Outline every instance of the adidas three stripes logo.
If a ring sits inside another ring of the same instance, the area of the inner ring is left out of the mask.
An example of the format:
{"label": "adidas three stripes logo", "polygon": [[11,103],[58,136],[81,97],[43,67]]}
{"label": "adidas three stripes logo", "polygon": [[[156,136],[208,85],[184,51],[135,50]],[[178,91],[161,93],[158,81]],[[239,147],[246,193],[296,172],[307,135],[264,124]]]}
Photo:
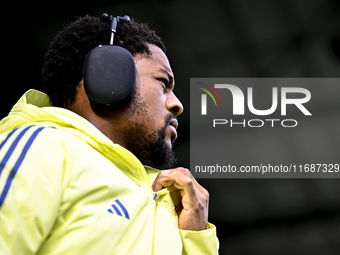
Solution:
{"label": "adidas three stripes logo", "polygon": [[[111,208],[109,209],[108,210],[109,213],[114,214],[114,211],[117,215],[122,216],[123,216],[122,213],[123,211],[123,213],[125,217],[125,218],[130,219],[128,212],[122,203],[117,199],[116,199],[114,204],[111,205],[112,209]],[[121,210],[118,209],[120,208]],[[122,212],[121,211],[122,209]]]}

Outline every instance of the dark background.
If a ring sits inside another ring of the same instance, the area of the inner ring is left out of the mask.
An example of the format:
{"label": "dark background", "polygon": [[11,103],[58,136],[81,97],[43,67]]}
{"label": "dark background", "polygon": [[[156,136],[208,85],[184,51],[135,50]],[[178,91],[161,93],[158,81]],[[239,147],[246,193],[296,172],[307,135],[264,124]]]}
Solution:
{"label": "dark background", "polygon": [[[176,84],[175,92],[184,105],[185,111],[179,118],[179,138],[174,145],[179,159],[178,165],[189,167],[189,91],[190,77],[340,77],[340,38],[340,3],[335,0],[219,0],[116,1],[92,1],[74,2],[61,0],[40,2],[10,3],[2,8],[2,29],[1,36],[3,69],[2,70],[0,118],[6,116],[12,106],[27,89],[40,87],[40,71],[43,56],[47,49],[49,42],[62,27],[85,13],[99,17],[103,12],[115,15],[128,15],[150,25],[162,38],[167,47],[167,54],[175,74]],[[216,224],[221,246],[220,254],[246,255],[285,254],[340,254],[340,181],[336,179],[199,179],[200,183],[209,190],[211,199],[209,221]],[[339,151],[339,130],[334,128],[334,134],[326,134],[322,129],[318,132],[320,143],[314,146],[323,146],[326,150]],[[332,120],[330,123],[339,123],[337,105],[338,101],[331,101],[326,105],[322,105],[325,116]],[[303,149],[293,147],[286,151],[298,157],[303,155]],[[280,144],[280,137],[275,141]]]}

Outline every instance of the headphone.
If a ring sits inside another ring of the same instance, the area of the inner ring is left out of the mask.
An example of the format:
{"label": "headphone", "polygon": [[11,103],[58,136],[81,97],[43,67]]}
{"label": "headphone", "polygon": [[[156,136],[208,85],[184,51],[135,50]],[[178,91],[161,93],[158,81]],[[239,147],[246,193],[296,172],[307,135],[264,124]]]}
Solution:
{"label": "headphone", "polygon": [[117,23],[122,22],[130,22],[130,16],[119,17],[121,16],[114,17],[105,13],[103,13],[101,17],[102,20],[111,22],[110,28],[111,34],[110,45],[100,45],[90,51],[86,57],[84,65],[84,85],[85,91],[90,101],[99,107],[106,109],[117,109],[127,104],[131,99],[135,88],[136,70],[134,59],[131,53],[124,48],[113,44],[115,31],[116,33]]}

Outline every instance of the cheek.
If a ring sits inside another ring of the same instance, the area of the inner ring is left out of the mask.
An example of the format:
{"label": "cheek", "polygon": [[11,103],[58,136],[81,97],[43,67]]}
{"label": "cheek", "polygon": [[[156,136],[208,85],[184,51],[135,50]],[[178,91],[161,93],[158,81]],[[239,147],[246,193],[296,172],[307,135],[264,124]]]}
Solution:
{"label": "cheek", "polygon": [[166,105],[167,100],[167,96],[164,92],[163,88],[155,79],[146,77],[141,77],[136,84],[136,91],[139,95],[143,103],[143,115],[137,114],[134,116],[137,118],[151,129],[153,130],[158,129],[164,127],[165,119],[168,113]]}
{"label": "cheek", "polygon": [[141,88],[140,93],[146,104],[148,109],[147,108],[148,113],[154,116],[154,117],[158,116],[158,117],[163,115],[165,114],[167,109],[166,107],[166,103],[167,97],[163,90],[161,86],[157,84],[155,85],[145,84],[141,86]]}
{"label": "cheek", "polygon": [[148,102],[148,107],[146,117],[144,121],[151,131],[156,131],[165,127],[165,125],[167,114],[165,104],[163,97],[157,97],[159,98],[152,97]]}

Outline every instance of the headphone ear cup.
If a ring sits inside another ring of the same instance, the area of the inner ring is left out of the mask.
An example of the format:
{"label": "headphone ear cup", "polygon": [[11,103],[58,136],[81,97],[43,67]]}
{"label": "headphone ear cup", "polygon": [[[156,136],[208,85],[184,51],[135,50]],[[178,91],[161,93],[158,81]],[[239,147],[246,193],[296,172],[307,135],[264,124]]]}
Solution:
{"label": "headphone ear cup", "polygon": [[84,68],[84,86],[86,94],[91,102],[99,106],[110,109],[117,109],[127,104],[131,99],[135,88],[136,70],[134,59],[131,53],[127,50],[119,46],[113,46],[105,45],[103,46],[99,46],[91,50],[85,59]]}

